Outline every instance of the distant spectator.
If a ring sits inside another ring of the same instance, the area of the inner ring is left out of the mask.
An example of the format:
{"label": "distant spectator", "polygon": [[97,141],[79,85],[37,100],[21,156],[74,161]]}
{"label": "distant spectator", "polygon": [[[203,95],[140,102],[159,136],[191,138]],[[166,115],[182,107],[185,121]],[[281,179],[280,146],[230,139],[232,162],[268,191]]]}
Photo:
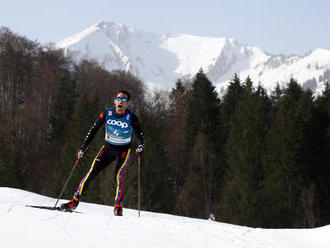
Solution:
{"label": "distant spectator", "polygon": [[212,212],[211,212],[209,217],[208,220],[213,221],[215,221],[215,214]]}

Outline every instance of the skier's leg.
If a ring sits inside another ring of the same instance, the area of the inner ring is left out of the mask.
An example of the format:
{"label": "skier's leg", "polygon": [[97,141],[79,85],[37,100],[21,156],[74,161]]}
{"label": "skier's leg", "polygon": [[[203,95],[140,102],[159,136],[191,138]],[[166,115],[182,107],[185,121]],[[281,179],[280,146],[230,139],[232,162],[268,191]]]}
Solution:
{"label": "skier's leg", "polygon": [[115,180],[116,184],[115,203],[114,214],[117,215],[122,215],[122,209],[123,189],[123,175],[128,163],[130,155],[131,150],[129,148],[127,151],[121,152],[117,155],[117,161],[115,171]]}
{"label": "skier's leg", "polygon": [[83,194],[87,189],[91,181],[105,168],[115,159],[115,157],[105,150],[104,146],[103,146],[93,161],[93,162],[88,172],[85,176],[81,181],[74,195],[79,199],[80,199]]}
{"label": "skier's leg", "polygon": [[[95,158],[91,166],[89,171],[81,181],[77,189],[73,196],[73,199],[69,202],[61,205],[61,208],[66,209],[74,209],[78,206],[80,199],[83,194],[87,189],[91,181],[95,178],[97,174],[103,170],[111,161],[111,156],[105,152],[104,147],[105,146],[103,146]],[[112,161],[115,157],[113,156]]]}

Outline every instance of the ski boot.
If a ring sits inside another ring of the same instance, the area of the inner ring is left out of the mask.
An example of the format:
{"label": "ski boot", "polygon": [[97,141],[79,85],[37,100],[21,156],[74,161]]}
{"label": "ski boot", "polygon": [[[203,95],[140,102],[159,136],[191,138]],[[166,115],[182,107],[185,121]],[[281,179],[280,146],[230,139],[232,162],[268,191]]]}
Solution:
{"label": "ski boot", "polygon": [[123,216],[123,212],[122,205],[120,204],[115,204],[114,211],[114,215],[117,216]]}
{"label": "ski boot", "polygon": [[77,196],[75,195],[74,195],[72,200],[66,203],[62,204],[61,204],[60,208],[65,211],[71,211],[76,209],[76,208],[79,204],[79,200]]}

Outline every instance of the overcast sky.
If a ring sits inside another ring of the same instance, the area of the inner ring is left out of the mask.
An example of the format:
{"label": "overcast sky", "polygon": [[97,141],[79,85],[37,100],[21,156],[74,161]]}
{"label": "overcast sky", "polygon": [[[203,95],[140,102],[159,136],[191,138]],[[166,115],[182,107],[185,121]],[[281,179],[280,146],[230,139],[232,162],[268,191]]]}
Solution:
{"label": "overcast sky", "polygon": [[302,55],[317,48],[330,49],[330,0],[324,0],[193,0],[56,0],[0,0],[0,26],[6,26],[13,32],[44,44],[61,40],[79,32],[102,20],[107,21],[113,21],[124,25],[128,27],[160,34],[168,33],[173,34],[183,33],[201,36],[234,38],[238,43],[259,47],[269,53],[290,55],[295,54]]}

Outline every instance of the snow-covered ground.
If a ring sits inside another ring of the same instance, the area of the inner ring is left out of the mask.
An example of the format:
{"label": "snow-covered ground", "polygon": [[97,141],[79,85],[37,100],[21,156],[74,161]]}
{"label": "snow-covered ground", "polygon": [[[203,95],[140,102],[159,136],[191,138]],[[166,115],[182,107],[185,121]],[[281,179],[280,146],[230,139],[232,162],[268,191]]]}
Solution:
{"label": "snow-covered ground", "polygon": [[24,207],[28,204],[54,206],[56,199],[17,189],[0,187],[0,248],[26,248],[77,247],[81,248],[94,247],[120,247],[165,248],[169,247],[188,248],[214,247],[219,248],[330,248],[330,225],[313,229],[272,229],[252,228],[205,220],[142,211],[140,218],[136,210],[124,209],[124,217],[113,217],[113,207],[86,203],[81,203],[77,209],[80,213],[68,213]]}

